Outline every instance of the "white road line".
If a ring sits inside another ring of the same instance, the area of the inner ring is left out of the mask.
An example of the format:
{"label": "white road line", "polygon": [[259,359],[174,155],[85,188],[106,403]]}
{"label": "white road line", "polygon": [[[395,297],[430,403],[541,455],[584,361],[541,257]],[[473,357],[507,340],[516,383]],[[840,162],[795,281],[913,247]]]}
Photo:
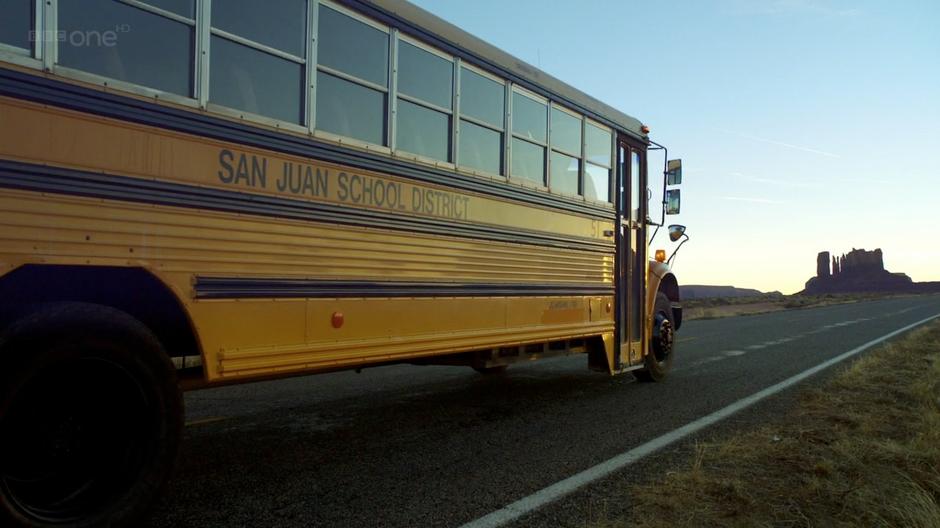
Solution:
{"label": "white road line", "polygon": [[632,464],[646,456],[720,421],[766,398],[776,394],[830,367],[900,334],[939,317],[940,313],[898,329],[839,355],[783,381],[755,393],[721,409],[656,438],[549,486],[475,520],[466,523],[460,528],[493,528],[500,527],[567,495],[588,484],[605,477]]}
{"label": "white road line", "polygon": [[723,356],[713,356],[692,363],[688,365],[684,365],[677,370],[677,371],[699,367],[706,364],[723,360],[726,358]]}
{"label": "white road line", "polygon": [[723,352],[724,355],[730,357],[740,356],[746,354],[746,351],[738,350],[731,350]]}

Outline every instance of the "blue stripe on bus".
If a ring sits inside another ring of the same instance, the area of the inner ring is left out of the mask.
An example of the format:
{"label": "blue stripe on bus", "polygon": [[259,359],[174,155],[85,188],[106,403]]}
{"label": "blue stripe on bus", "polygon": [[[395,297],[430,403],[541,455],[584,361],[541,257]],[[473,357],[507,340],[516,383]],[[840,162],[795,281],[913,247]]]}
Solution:
{"label": "blue stripe on bus", "polygon": [[571,199],[497,181],[489,181],[453,171],[444,171],[377,154],[362,152],[307,137],[301,137],[235,122],[192,111],[188,111],[113,93],[93,89],[0,67],[0,95],[16,98],[135,123],[167,129],[203,137],[315,159],[377,172],[392,174],[420,182],[440,185],[454,189],[514,200],[525,203],[612,221],[617,217],[612,208]]}
{"label": "blue stripe on bus", "polygon": [[611,296],[615,293],[613,285],[575,284],[518,284],[462,283],[349,281],[327,280],[204,277],[203,277],[197,277],[194,288],[197,298],[210,299],[235,298],[333,298],[440,297],[573,296]]}
{"label": "blue stripe on bus", "polygon": [[570,237],[541,232],[484,225],[461,224],[440,219],[411,216],[329,203],[307,201],[228,190],[216,189],[171,182],[150,180],[9,161],[0,159],[0,187],[163,205],[202,209],[366,227],[380,227],[399,231],[416,232],[445,236],[459,236],[468,238],[607,253],[614,252],[613,243],[581,237]]}

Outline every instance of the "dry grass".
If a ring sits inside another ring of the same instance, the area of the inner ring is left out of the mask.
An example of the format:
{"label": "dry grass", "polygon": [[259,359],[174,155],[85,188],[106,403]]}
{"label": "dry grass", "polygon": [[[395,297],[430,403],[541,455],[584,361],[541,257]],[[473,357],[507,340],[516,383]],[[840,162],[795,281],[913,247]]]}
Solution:
{"label": "dry grass", "polygon": [[667,475],[662,481],[631,489],[632,519],[608,519],[588,526],[598,527],[640,526],[645,527],[801,527],[820,526],[909,527],[940,528],[940,323],[935,323],[896,344],[886,346],[862,358],[822,388],[804,392],[796,409],[776,423],[720,442],[699,444],[687,469]]}
{"label": "dry grass", "polygon": [[684,320],[705,319],[712,319],[742,315],[749,315],[786,310],[824,306],[890,298],[903,297],[908,295],[880,293],[835,294],[807,295],[798,294],[786,296],[775,293],[768,293],[760,296],[729,298],[695,298],[682,301]]}
{"label": "dry grass", "polygon": [[707,307],[692,306],[688,308],[683,305],[683,316],[684,320],[704,319],[712,319],[742,315],[750,315],[784,310],[787,309],[782,303],[760,302],[744,303]]}

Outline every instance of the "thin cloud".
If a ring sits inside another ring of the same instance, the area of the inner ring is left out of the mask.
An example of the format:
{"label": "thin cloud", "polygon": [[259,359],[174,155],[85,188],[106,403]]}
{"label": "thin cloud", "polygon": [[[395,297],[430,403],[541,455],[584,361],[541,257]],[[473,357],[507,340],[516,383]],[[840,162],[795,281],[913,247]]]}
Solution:
{"label": "thin cloud", "polygon": [[727,196],[723,196],[719,198],[721,199],[731,201],[735,201],[752,203],[769,204],[784,204],[785,202],[781,201],[762,198],[743,197]]}
{"label": "thin cloud", "polygon": [[781,180],[766,178],[751,178],[751,182],[764,183],[783,187],[802,188],[821,188],[821,185],[817,183],[796,181]]}
{"label": "thin cloud", "polygon": [[744,15],[796,15],[807,14],[831,17],[852,17],[860,15],[862,11],[855,8],[840,8],[835,6],[830,2],[819,0],[779,0],[756,2],[750,0],[742,2],[736,2],[732,8],[733,13]]}
{"label": "thin cloud", "polygon": [[811,153],[833,158],[841,158],[841,156],[837,154],[800,145],[793,144],[743,133],[722,129],[714,129],[720,132],[737,136],[754,141],[776,145],[795,150]]}
{"label": "thin cloud", "polygon": [[[843,183],[862,184],[880,184],[889,185],[896,184],[898,181],[885,180],[881,179],[859,178],[839,178],[832,181],[837,182]],[[917,177],[909,177],[906,179],[913,181],[917,181]]]}
{"label": "thin cloud", "polygon": [[816,182],[812,182],[789,180],[750,176],[739,172],[732,172],[728,174],[747,180],[749,182],[767,184],[781,187],[807,189],[818,189],[823,187],[822,185]]}

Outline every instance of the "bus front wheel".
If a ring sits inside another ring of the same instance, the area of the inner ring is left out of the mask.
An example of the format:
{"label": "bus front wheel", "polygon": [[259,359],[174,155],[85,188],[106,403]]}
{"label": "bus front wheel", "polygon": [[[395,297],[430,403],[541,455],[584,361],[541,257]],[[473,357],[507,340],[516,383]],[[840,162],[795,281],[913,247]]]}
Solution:
{"label": "bus front wheel", "polygon": [[0,336],[0,526],[44,527],[65,525],[77,527],[134,525],[166,482],[177,454],[182,428],[182,401],[174,370],[159,341],[146,326],[122,311],[99,305],[72,302],[47,304],[9,326]]}
{"label": "bus front wheel", "polygon": [[662,381],[666,376],[672,365],[675,349],[675,332],[674,317],[670,302],[667,296],[661,292],[657,292],[654,306],[652,332],[649,348],[644,359],[644,368],[635,372],[636,377],[642,381]]}

